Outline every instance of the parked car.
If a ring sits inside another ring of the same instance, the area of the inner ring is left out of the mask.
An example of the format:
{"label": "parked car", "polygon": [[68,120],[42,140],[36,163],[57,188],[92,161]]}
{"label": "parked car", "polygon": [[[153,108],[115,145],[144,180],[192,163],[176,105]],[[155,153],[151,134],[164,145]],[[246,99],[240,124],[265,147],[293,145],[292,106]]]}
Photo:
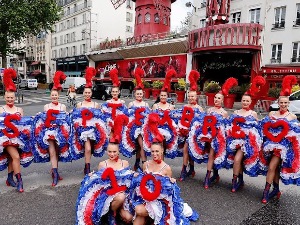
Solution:
{"label": "parked car", "polygon": [[67,90],[70,86],[70,85],[74,85],[76,90],[78,88],[82,85],[85,85],[86,83],[86,82],[85,78],[81,77],[67,77],[65,81],[62,85],[63,90]]}
{"label": "parked car", "polygon": [[84,84],[80,86],[76,89],[76,93],[79,94],[83,94],[84,88],[85,88],[85,84]]}
{"label": "parked car", "polygon": [[19,85],[19,88],[29,89],[33,89],[37,90],[38,84],[37,79],[22,79]]}
{"label": "parked car", "polygon": [[97,84],[98,85],[94,85],[92,89],[92,98],[100,99],[103,100],[107,100],[111,98],[111,90],[112,86],[111,85]]}

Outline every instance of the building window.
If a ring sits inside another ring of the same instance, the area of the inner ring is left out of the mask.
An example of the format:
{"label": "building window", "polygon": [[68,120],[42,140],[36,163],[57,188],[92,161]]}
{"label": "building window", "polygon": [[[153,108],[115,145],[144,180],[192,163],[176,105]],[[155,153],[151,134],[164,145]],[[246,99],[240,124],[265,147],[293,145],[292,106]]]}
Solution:
{"label": "building window", "polygon": [[200,22],[200,28],[204,28],[206,25],[206,19],[201,19]]}
{"label": "building window", "polygon": [[74,4],[74,12],[78,11],[77,10],[77,4]]}
{"label": "building window", "polygon": [[286,7],[277,7],[279,8],[275,8],[275,18],[274,22],[273,29],[280,28],[284,28],[285,26],[285,19],[286,11]]}
{"label": "building window", "polygon": [[282,46],[282,45],[283,44],[273,44],[272,46],[272,50],[271,63],[281,63]]}
{"label": "building window", "polygon": [[54,40],[54,46],[58,45],[57,44],[57,37],[55,37]]}
{"label": "building window", "polygon": [[127,8],[131,9],[132,7],[132,0],[127,0],[126,3],[126,8]]}
{"label": "building window", "polygon": [[63,35],[61,35],[60,38],[60,45],[64,44],[63,43]]}
{"label": "building window", "polygon": [[75,18],[73,18],[73,25],[74,27],[77,26],[77,19]]}
{"label": "building window", "polygon": [[81,45],[81,50],[82,54],[86,53],[86,45],[84,44]]}
{"label": "building window", "polygon": [[132,13],[128,12],[126,12],[126,21],[131,22],[132,20]]}
{"label": "building window", "polygon": [[69,35],[70,34],[66,34],[66,43],[69,43],[70,42]]}
{"label": "building window", "polygon": [[76,54],[76,46],[73,46],[72,49],[72,56],[75,56]]}
{"label": "building window", "polygon": [[86,30],[84,30],[86,29],[82,30],[81,34],[82,32],[82,40],[84,40],[86,36],[85,33],[86,35]]}
{"label": "building window", "polygon": [[237,13],[232,13],[232,23],[240,23],[241,17],[241,12],[235,12]]}
{"label": "building window", "polygon": [[296,14],[296,18],[294,26],[300,26],[300,4],[296,4],[297,11]]}
{"label": "building window", "polygon": [[84,23],[86,23],[86,16],[85,12],[82,16],[83,22]]}
{"label": "building window", "polygon": [[57,25],[56,26],[55,24],[53,29],[55,34],[57,31]]}
{"label": "building window", "polygon": [[157,12],[154,16],[154,21],[155,23],[159,23],[160,18],[159,20],[159,14]]}
{"label": "building window", "polygon": [[249,10],[250,16],[250,23],[259,23],[260,21],[260,8],[255,8],[257,9],[253,9]]}
{"label": "building window", "polygon": [[126,26],[126,32],[128,32],[132,33],[132,27],[130,26]]}
{"label": "building window", "polygon": [[137,23],[140,24],[142,23],[142,15],[140,13],[137,18]]}
{"label": "building window", "polygon": [[70,7],[67,7],[67,15],[71,14],[70,13]]}
{"label": "building window", "polygon": [[70,22],[71,21],[67,20],[67,28],[70,28]]}
{"label": "building window", "polygon": [[164,17],[163,19],[163,23],[164,25],[168,25],[167,18],[168,17]]}
{"label": "building window", "polygon": [[202,8],[206,7],[207,1],[206,0],[202,0],[200,4],[201,9]]}
{"label": "building window", "polygon": [[88,7],[87,6],[87,0],[84,0],[84,8]]}
{"label": "building window", "polygon": [[145,23],[150,23],[151,17],[150,13],[146,13],[145,16]]}
{"label": "building window", "polygon": [[291,62],[300,62],[300,42],[294,42],[293,45],[293,49]]}

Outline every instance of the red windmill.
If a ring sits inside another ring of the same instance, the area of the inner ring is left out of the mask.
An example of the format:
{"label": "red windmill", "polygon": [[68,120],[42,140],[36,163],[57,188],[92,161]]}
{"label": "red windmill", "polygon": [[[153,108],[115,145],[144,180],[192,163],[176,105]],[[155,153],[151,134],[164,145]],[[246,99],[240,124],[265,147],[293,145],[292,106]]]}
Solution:
{"label": "red windmill", "polygon": [[206,11],[207,17],[208,22],[207,20],[208,25],[213,25],[224,24],[229,22],[230,10],[230,0],[208,0],[207,3]]}
{"label": "red windmill", "polygon": [[[165,33],[170,32],[170,24],[171,4],[177,0],[131,0],[136,3],[135,12],[136,10],[135,23],[134,36],[146,35],[151,34]],[[126,0],[111,0],[112,3],[115,9],[119,8],[122,4],[126,2]]]}

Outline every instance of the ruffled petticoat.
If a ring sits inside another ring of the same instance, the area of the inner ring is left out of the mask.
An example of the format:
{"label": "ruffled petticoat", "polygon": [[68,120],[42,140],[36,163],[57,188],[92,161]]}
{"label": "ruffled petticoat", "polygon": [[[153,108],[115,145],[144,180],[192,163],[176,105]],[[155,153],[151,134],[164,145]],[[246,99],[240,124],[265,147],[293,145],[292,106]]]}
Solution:
{"label": "ruffled petticoat", "polygon": [[[300,145],[299,147],[300,139],[300,130],[299,121],[295,120],[291,121],[281,118],[283,119],[272,120],[268,116],[261,121],[261,125],[263,129],[264,135],[263,151],[260,155],[260,167],[262,174],[266,175],[268,170],[268,165],[273,155],[274,155],[282,159],[280,167],[280,174],[282,182],[287,185],[292,184],[300,186]],[[272,127],[275,123],[278,125]],[[275,135],[275,138],[271,137]]]}
{"label": "ruffled petticoat", "polygon": [[12,124],[16,126],[19,132],[19,136],[11,138],[7,137],[4,133],[3,130],[7,129],[6,130],[10,133],[12,133],[10,129],[6,128],[4,121],[5,116],[9,114],[5,113],[4,113],[0,115],[0,171],[4,170],[7,168],[8,164],[8,158],[9,156],[5,149],[6,146],[16,146],[20,155],[20,164],[24,167],[28,167],[32,162],[34,157],[31,151],[31,142],[30,144],[31,137],[30,133],[31,129],[32,119],[31,117],[21,117],[20,121],[15,120],[11,120]]}
{"label": "ruffled petticoat", "polygon": [[[100,224],[101,217],[106,214],[109,210],[110,205],[114,198],[118,193],[110,196],[107,192],[111,187],[111,179],[102,180],[101,177],[105,169],[101,169],[101,170],[97,172],[90,176],[86,175],[84,179],[81,184],[76,204],[76,224],[79,225],[95,224]],[[126,196],[128,193],[128,189],[131,183],[131,181],[133,174],[129,167],[114,172],[117,182],[119,186],[125,185],[127,189],[125,192]]]}
{"label": "ruffled petticoat", "polygon": [[[90,108],[78,108],[74,109],[71,115],[72,132],[70,144],[71,148],[72,159],[76,160],[84,157],[84,145],[87,140],[91,140],[94,144],[92,147],[93,155],[97,157],[102,157],[105,151],[108,144],[108,136],[109,132],[106,123],[106,118],[103,114],[100,109]],[[92,118],[83,122],[82,113],[87,112],[86,110],[92,113]]]}
{"label": "ruffled petticoat", "polygon": [[[262,142],[261,127],[260,123],[252,116],[243,117],[235,114],[232,114],[227,121],[226,132],[227,130],[227,148],[228,156],[226,166],[226,168],[232,168],[233,166],[234,159],[237,149],[241,149],[243,151],[244,155],[243,163],[244,171],[246,174],[252,177],[259,175],[259,156],[261,149]],[[235,123],[240,127],[240,131],[236,131],[233,125]]]}
{"label": "ruffled petticoat", "polygon": [[142,135],[142,126],[144,123],[145,119],[149,113],[150,109],[146,107],[133,107],[129,109],[128,108],[129,121],[128,125],[124,127],[122,134],[122,139],[120,145],[120,151],[125,157],[129,157],[130,158],[135,154],[137,142],[138,135]]}
{"label": "ruffled petticoat", "polygon": [[[166,145],[165,156],[165,157],[169,158],[173,158],[177,157],[178,145],[178,133],[177,126],[175,122],[169,115],[169,111],[167,111],[163,112],[158,110],[155,110],[151,113],[157,113],[162,120],[164,117],[164,113],[168,114],[167,118],[164,124],[159,124],[158,127],[160,133],[164,136]],[[142,128],[143,140],[143,147],[145,151],[145,153],[149,156],[151,153],[151,145],[153,141],[154,137],[152,132],[149,130],[149,126],[148,123],[149,119],[147,116],[146,118]]]}
{"label": "ruffled petticoat", "polygon": [[[208,157],[209,149],[207,149],[209,143],[215,153],[214,164],[214,169],[219,169],[224,168],[227,156],[226,148],[225,125],[224,120],[222,115],[214,113],[206,114],[208,113],[203,113],[198,117],[194,118],[191,124],[188,139],[187,138],[189,153],[190,157],[197,163],[205,163],[208,161]],[[209,128],[207,133],[202,131],[206,129],[203,125],[206,123],[203,121],[208,121],[213,122],[213,120],[217,123],[211,128],[213,129]]]}
{"label": "ruffled petticoat", "polygon": [[56,118],[53,122],[52,120],[50,128],[45,126],[45,122],[47,118],[47,114],[48,113],[44,112],[35,116],[33,121],[32,134],[32,147],[33,145],[32,151],[34,155],[34,161],[38,163],[50,162],[49,147],[49,140],[52,140],[56,142],[59,155],[59,161],[64,162],[68,162],[72,161],[72,158],[70,148],[69,141],[71,134],[71,128],[70,119],[67,113],[61,112],[55,116]]}
{"label": "ruffled petticoat", "polygon": [[[132,183],[130,189],[130,194],[128,197],[129,200],[125,208],[130,208],[130,212],[135,216],[134,211],[135,207],[142,204],[144,205],[149,215],[154,221],[154,225],[175,225],[182,224],[186,225],[190,224],[190,221],[198,221],[199,216],[188,204],[184,203],[180,196],[180,189],[176,183],[172,183],[169,177],[167,177],[155,174],[151,174],[155,177],[155,179],[161,183],[161,191],[159,195],[155,200],[149,201],[145,200],[142,195],[140,185],[143,178],[146,174],[140,173],[139,175],[133,178]],[[155,190],[153,181],[148,181],[146,187],[151,193]]]}

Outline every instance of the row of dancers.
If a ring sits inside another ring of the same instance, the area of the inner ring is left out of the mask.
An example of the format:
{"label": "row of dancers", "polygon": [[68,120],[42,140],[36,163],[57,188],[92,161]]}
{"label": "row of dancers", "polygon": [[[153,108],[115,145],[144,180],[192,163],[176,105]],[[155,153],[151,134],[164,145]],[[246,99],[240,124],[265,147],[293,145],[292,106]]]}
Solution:
{"label": "row of dancers", "polygon": [[[219,180],[218,169],[233,167],[232,192],[236,191],[244,184],[243,177],[244,172],[251,176],[256,176],[261,173],[267,175],[262,201],[264,203],[274,196],[280,197],[279,183],[280,175],[284,183],[300,185],[299,148],[297,144],[299,136],[299,125],[295,115],[288,112],[288,96],[290,92],[291,85],[296,82],[296,78],[292,76],[287,76],[283,83],[283,90],[279,99],[279,112],[273,112],[259,123],[256,112],[250,109],[251,97],[259,90],[256,86],[263,86],[263,77],[257,77],[249,91],[242,98],[242,109],[235,111],[233,116],[228,117],[228,113],[222,108],[222,103],[230,88],[237,84],[236,80],[230,78],[223,86],[221,92],[215,95],[214,107],[208,109],[206,115],[197,103],[196,84],[200,74],[192,70],[189,77],[190,87],[188,95],[188,103],[180,110],[174,110],[174,106],[166,102],[170,86],[169,82],[176,71],[168,71],[165,84],[160,94],[160,101],[153,106],[154,111],[150,111],[149,106],[143,100],[143,88],[141,80],[141,71],[137,69],[136,74],[137,86],[135,92],[135,100],[129,104],[126,117],[124,101],[118,98],[119,90],[116,69],[110,72],[114,86],[112,90],[112,99],[101,106],[91,100],[91,79],[96,72],[92,67],[86,70],[87,85],[84,91],[84,101],[78,104],[72,113],[73,122],[69,127],[59,122],[68,119],[66,115],[50,119],[51,115],[66,111],[66,107],[58,102],[60,82],[64,77],[63,73],[58,71],[54,79],[54,88],[51,92],[51,102],[44,107],[45,113],[38,115],[34,118],[35,126],[32,130],[24,125],[29,125],[26,120],[20,127],[19,135],[22,140],[30,137],[27,133],[40,135],[40,141],[33,146],[37,149],[37,154],[31,154],[30,148],[19,141],[13,142],[9,132],[3,132],[2,137],[9,137],[2,142],[2,150],[0,159],[6,157],[5,165],[1,169],[8,167],[7,185],[17,186],[18,191],[23,192],[23,185],[20,170],[20,161],[27,167],[30,158],[42,162],[51,161],[52,168],[53,186],[57,184],[60,177],[57,170],[58,161],[67,161],[85,157],[85,174],[90,174],[90,165],[91,155],[101,156],[111,143],[117,143],[120,150],[123,155],[130,157],[137,151],[135,169],[140,168],[140,158],[142,162],[142,171],[146,172],[147,166],[147,154],[152,153],[153,144],[159,139],[164,150],[164,156],[172,158],[183,154],[183,166],[180,178],[182,182],[186,177],[195,175],[193,160],[199,163],[207,162],[207,173],[203,187],[208,188],[214,182]],[[14,85],[9,81],[5,83],[6,91],[5,95],[6,105],[0,108],[0,113],[4,113],[4,119],[9,115],[15,115],[24,116],[21,108],[14,106]],[[4,82],[15,76],[11,68],[4,72]],[[68,153],[68,149],[73,147],[73,155]],[[13,179],[13,174],[17,175],[17,184]],[[70,136],[71,129],[75,130],[75,135]],[[4,127],[13,128],[4,122]],[[10,121],[17,118],[11,116]],[[269,191],[273,183],[273,191]],[[97,126],[91,130],[91,125]],[[82,188],[86,185],[83,181]]]}

